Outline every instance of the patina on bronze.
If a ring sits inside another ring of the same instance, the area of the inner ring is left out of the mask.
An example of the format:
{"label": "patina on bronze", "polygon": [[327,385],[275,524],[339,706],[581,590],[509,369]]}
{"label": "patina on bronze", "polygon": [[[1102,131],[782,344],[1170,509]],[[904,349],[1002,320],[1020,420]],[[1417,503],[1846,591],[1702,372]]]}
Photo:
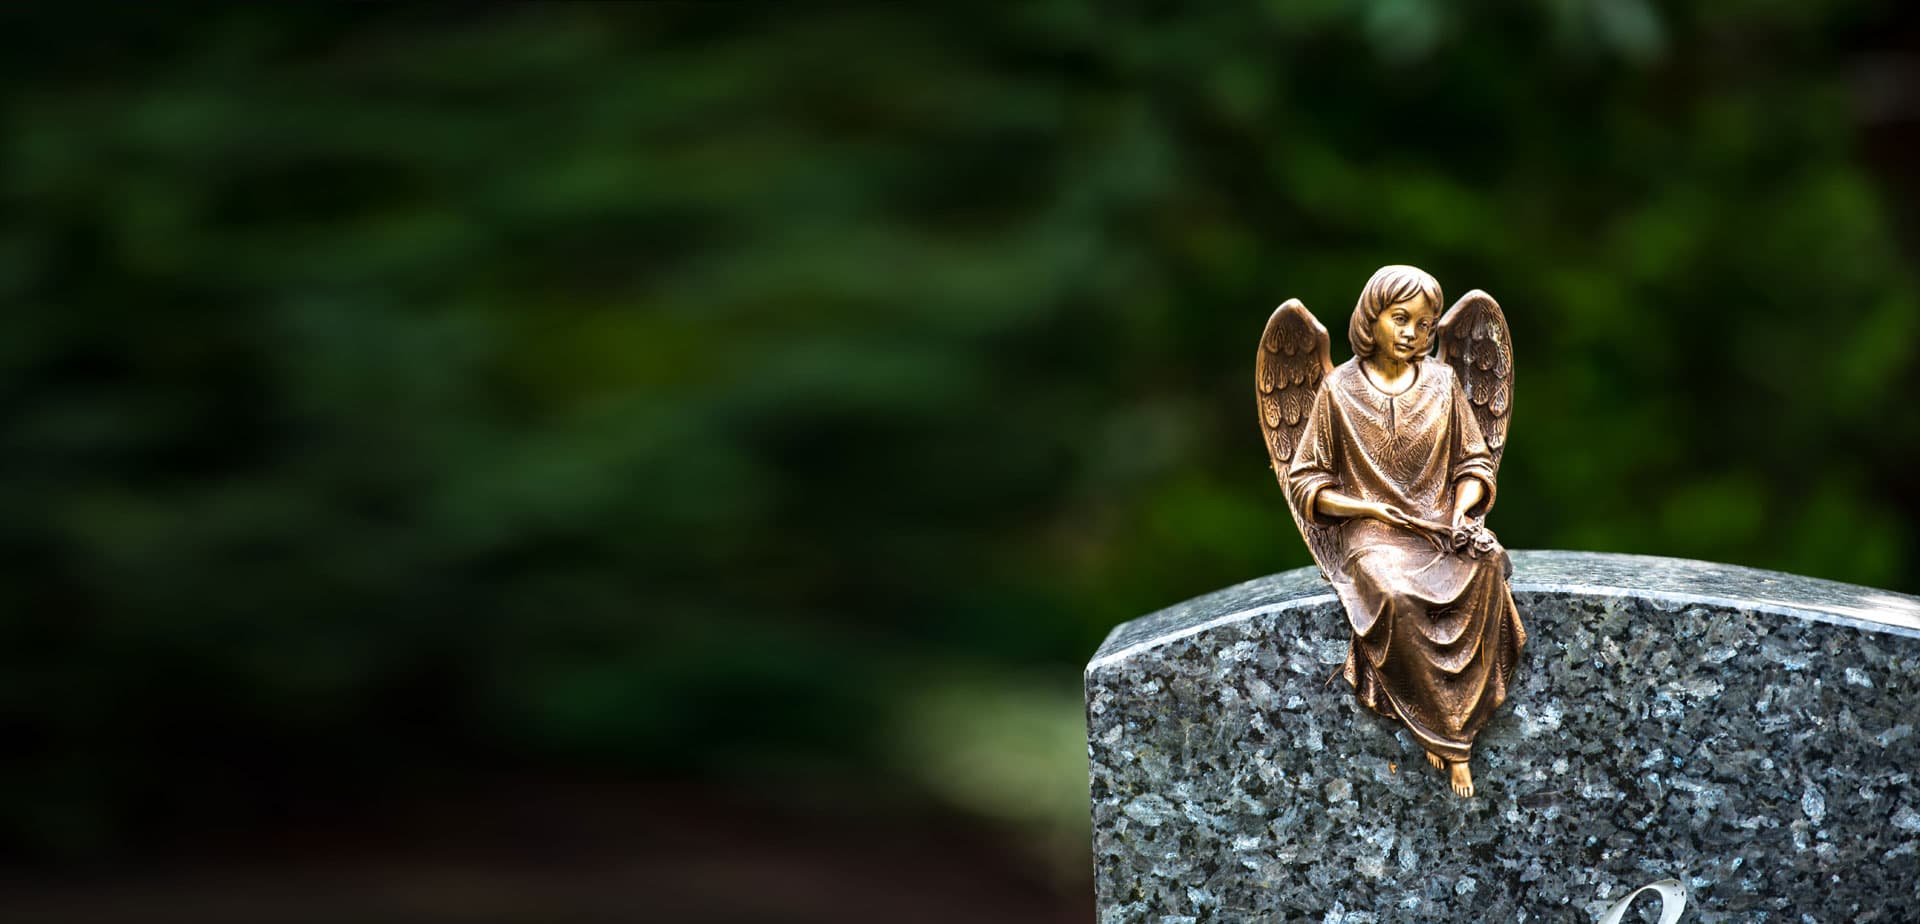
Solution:
{"label": "patina on bronze", "polygon": [[[1511,337],[1499,305],[1483,291],[1471,291],[1441,317],[1442,293],[1433,276],[1411,266],[1386,266],[1370,278],[1353,313],[1348,333],[1355,357],[1337,367],[1331,365],[1328,332],[1297,299],[1286,302],[1267,320],[1256,361],[1257,400],[1267,448],[1297,525],[1348,614],[1351,634],[1344,674],[1365,706],[1403,722],[1436,768],[1448,768],[1453,792],[1470,798],[1474,789],[1468,760],[1478,731],[1505,699],[1526,634],[1510,594],[1508,555],[1483,522],[1496,496],[1496,477],[1510,418],[1513,373]],[[1428,353],[1437,338],[1438,357]]]}

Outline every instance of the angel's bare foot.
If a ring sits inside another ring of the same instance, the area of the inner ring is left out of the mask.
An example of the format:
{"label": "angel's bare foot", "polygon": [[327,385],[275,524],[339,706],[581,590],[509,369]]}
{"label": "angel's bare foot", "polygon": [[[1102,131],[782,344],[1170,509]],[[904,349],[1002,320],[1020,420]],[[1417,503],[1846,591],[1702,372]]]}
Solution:
{"label": "angel's bare foot", "polygon": [[1427,761],[1436,769],[1446,769],[1446,761],[1439,755],[1432,752],[1426,752]]}
{"label": "angel's bare foot", "polygon": [[1451,787],[1457,796],[1464,798],[1471,798],[1474,794],[1474,787],[1467,761],[1461,761],[1450,764],[1450,779]]}

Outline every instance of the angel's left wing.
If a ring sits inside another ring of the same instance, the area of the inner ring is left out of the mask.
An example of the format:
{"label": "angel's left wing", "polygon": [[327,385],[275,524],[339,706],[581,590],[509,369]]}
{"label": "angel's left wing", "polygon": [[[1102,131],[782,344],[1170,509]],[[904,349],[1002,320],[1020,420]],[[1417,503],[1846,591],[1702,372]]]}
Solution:
{"label": "angel's left wing", "polygon": [[1284,480],[1320,383],[1331,370],[1329,333],[1298,299],[1289,299],[1271,315],[1263,332],[1256,362],[1257,398],[1262,426],[1275,474]]}
{"label": "angel's left wing", "polygon": [[[1275,476],[1284,488],[1293,457],[1308,425],[1316,394],[1332,369],[1328,332],[1298,299],[1289,299],[1270,316],[1262,335],[1256,361],[1257,402],[1261,426]],[[1312,517],[1289,504],[1289,509],[1318,565],[1330,580],[1345,581],[1342,565],[1344,558],[1340,530],[1314,524]]]}
{"label": "angel's left wing", "polygon": [[1496,473],[1503,453],[1510,421],[1513,383],[1512,340],[1502,309],[1490,295],[1477,289],[1466,294],[1447,312],[1438,324],[1439,358],[1450,365],[1468,400],[1492,457]]}

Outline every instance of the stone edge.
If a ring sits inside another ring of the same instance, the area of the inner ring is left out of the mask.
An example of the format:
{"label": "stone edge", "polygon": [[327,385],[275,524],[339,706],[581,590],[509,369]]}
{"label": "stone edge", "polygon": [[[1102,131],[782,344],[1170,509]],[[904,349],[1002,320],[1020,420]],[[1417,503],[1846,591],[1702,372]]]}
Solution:
{"label": "stone edge", "polygon": [[[1831,596],[1861,598],[1870,595],[1898,602],[1920,615],[1920,598],[1863,586],[1750,567],[1659,556],[1545,550],[1516,552],[1516,575],[1511,587],[1515,593],[1557,593],[1590,597],[1633,597],[1682,606],[1699,605],[1741,609],[1783,617],[1806,619],[1865,630],[1920,639],[1920,618],[1912,626],[1876,616],[1886,608],[1822,606],[1760,597],[1735,598],[1723,594],[1637,589],[1606,583],[1524,579],[1523,563],[1534,557],[1558,556],[1624,562],[1681,564],[1691,568],[1711,568],[1755,577],[1755,581],[1783,576],[1801,584],[1832,591]],[[1089,677],[1101,668],[1134,655],[1204,631],[1270,613],[1333,602],[1337,599],[1329,587],[1323,591],[1305,594],[1184,624],[1116,650],[1108,647],[1127,627],[1171,610],[1191,606],[1209,596],[1232,588],[1205,594],[1121,624],[1110,631],[1083,672]],[[1318,570],[1310,566],[1257,578],[1234,587],[1285,579]]]}

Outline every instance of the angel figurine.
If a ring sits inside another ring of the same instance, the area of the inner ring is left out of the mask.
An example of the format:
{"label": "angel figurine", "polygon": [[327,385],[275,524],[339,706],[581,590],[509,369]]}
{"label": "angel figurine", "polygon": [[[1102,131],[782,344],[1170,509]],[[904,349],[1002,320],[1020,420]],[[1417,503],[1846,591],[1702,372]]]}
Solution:
{"label": "angel figurine", "polygon": [[[1370,278],[1351,317],[1348,335],[1355,357],[1335,368],[1329,360],[1329,333],[1296,298],[1280,306],[1266,323],[1256,362],[1258,408],[1271,461],[1305,541],[1345,608],[1351,633],[1344,674],[1362,705],[1403,722],[1436,768],[1449,770],[1451,789],[1462,798],[1474,795],[1469,759],[1477,733],[1505,698],[1526,635],[1508,587],[1511,561],[1483,521],[1496,496],[1495,482],[1510,418],[1513,374],[1510,333],[1499,305],[1483,291],[1471,291],[1441,317],[1442,291],[1433,276],[1411,266],[1386,266]],[[1428,355],[1437,333],[1438,357]]]}

